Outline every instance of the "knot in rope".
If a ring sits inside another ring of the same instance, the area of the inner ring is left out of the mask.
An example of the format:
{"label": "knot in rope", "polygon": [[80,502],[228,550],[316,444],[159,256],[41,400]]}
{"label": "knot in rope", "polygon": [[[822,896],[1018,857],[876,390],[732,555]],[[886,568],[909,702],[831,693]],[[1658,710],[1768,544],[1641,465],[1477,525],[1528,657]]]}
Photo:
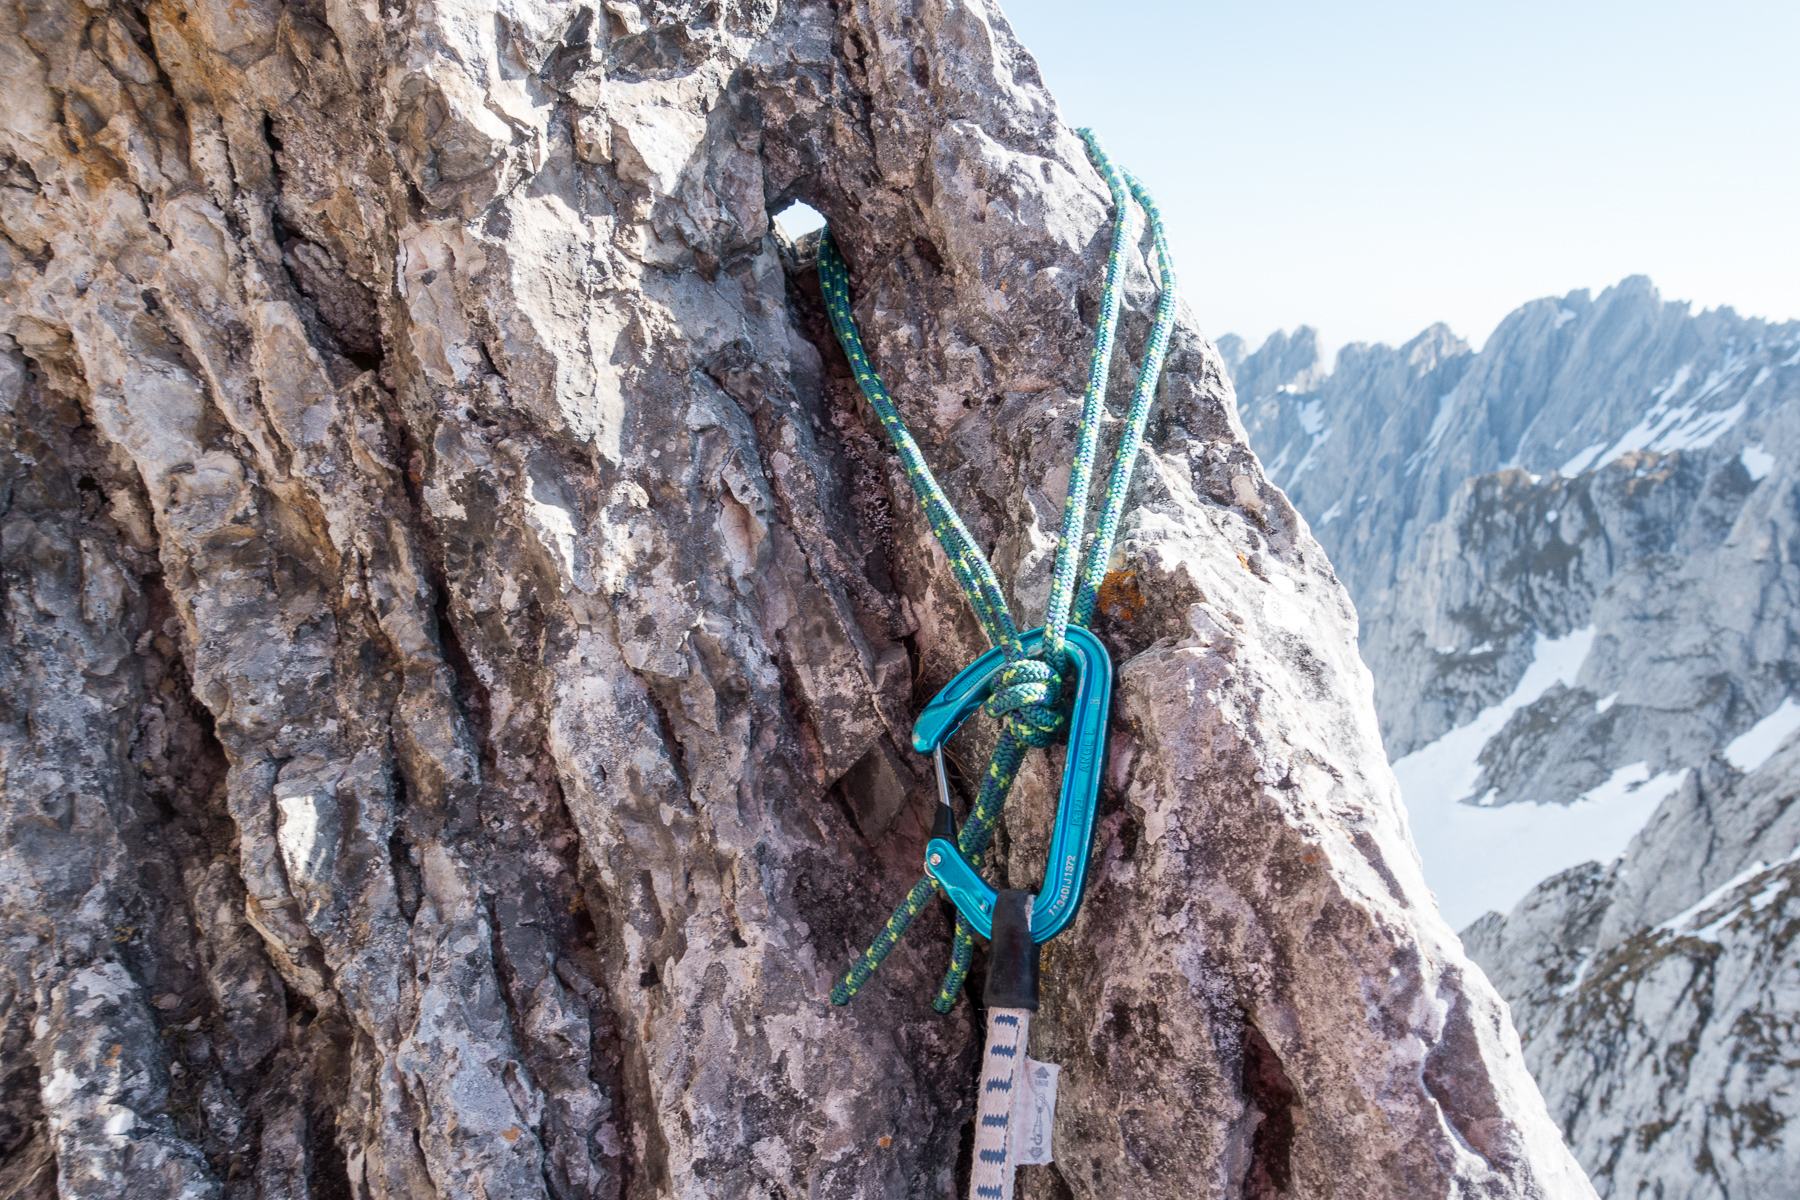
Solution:
{"label": "knot in rope", "polygon": [[989,717],[1004,719],[1008,729],[1023,743],[1038,748],[1048,747],[1067,725],[1067,717],[1059,708],[1063,687],[1062,677],[1045,662],[1037,659],[1022,659],[1007,663],[996,675],[996,688],[981,708]]}
{"label": "knot in rope", "polygon": [[[1046,601],[1041,660],[1021,658],[1002,666],[983,711],[1002,721],[1002,731],[967,818],[957,835],[957,848],[977,867],[1029,747],[1048,748],[1070,724],[1061,711],[1066,631],[1090,623],[1118,529],[1176,318],[1177,298],[1173,268],[1160,213],[1142,184],[1110,162],[1090,129],[1079,132],[1112,197],[1113,231],[1049,593]],[[932,472],[862,344],[852,310],[848,265],[828,232],[819,241],[819,283],[833,329],[859,387],[889,437],[950,567],[992,646],[1020,653],[1018,629],[999,579]],[[1129,204],[1134,197],[1152,230],[1161,283],[1155,318],[1107,487],[1104,507],[1085,555],[1083,533],[1120,312],[1125,271],[1133,240]],[[831,1001],[841,1006],[855,995],[930,901],[937,883],[927,876],[914,885],[877,938],[832,990]],[[973,933],[960,913],[955,928],[951,965],[932,1007],[948,1013],[959,997],[973,954]]]}

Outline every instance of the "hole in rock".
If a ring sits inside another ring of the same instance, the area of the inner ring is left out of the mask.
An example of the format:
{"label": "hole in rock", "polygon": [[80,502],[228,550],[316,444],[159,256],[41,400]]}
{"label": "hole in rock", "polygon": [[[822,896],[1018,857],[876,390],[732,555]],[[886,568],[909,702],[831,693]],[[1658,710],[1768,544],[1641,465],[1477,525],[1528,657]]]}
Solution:
{"label": "hole in rock", "polygon": [[790,243],[796,241],[802,236],[821,228],[827,223],[825,217],[812,207],[800,201],[795,201],[775,214],[774,220]]}

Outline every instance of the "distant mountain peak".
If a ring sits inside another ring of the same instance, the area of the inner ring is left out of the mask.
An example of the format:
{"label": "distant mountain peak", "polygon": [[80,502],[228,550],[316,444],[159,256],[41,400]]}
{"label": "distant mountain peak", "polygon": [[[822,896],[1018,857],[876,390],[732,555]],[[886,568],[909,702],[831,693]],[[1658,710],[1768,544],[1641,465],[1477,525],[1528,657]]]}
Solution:
{"label": "distant mountain peak", "polygon": [[1632,1196],[1647,1187],[1710,1200],[1788,1192],[1792,1157],[1777,1137],[1800,1091],[1800,1045],[1786,998],[1800,988],[1800,966],[1773,941],[1800,916],[1800,804],[1800,641],[1790,627],[1800,587],[1800,322],[1775,323],[1664,299],[1647,276],[1631,276],[1593,296],[1584,289],[1528,302],[1505,317],[1478,353],[1440,324],[1399,346],[1349,344],[1326,371],[1307,327],[1230,359],[1244,423],[1267,472],[1309,522],[1355,600],[1388,753],[1394,761],[1429,884],[1464,937],[1514,1007],[1534,1075],[1602,1196]]}

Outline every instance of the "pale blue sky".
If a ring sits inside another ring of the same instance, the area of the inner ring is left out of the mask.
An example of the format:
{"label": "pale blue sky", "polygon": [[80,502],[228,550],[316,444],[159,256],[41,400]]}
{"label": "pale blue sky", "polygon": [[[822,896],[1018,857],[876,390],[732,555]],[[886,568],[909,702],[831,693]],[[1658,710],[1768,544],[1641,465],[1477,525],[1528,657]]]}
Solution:
{"label": "pale blue sky", "polygon": [[1800,3],[1759,0],[1477,4],[1382,0],[1355,5],[1281,1],[1199,5],[1160,0],[1012,0],[1005,7],[1072,124],[1095,126],[1114,158],[1148,183],[1167,217],[1184,293],[1210,337],[1235,331],[1256,347],[1272,330],[1314,324],[1329,348],[1354,340],[1401,343],[1439,319],[1478,347],[1504,315],[1530,298],[1605,287],[1631,274],[1650,275],[1666,297],[1781,320],[1800,317]]}
{"label": "pale blue sky", "polygon": [[1221,4],[1136,0],[1009,0],[1003,5],[1072,124],[1095,126],[1115,157],[1147,182],[1166,212],[1185,293],[1209,335],[1236,332],[1257,343],[1272,330],[1310,322],[1332,346],[1350,340],[1402,341],[1437,319],[1478,345],[1504,314],[1525,300],[1647,273],[1666,296],[1780,319],[1800,316],[1800,3],[1748,0],[1474,4],[1384,0],[1353,4],[1274,0]]}

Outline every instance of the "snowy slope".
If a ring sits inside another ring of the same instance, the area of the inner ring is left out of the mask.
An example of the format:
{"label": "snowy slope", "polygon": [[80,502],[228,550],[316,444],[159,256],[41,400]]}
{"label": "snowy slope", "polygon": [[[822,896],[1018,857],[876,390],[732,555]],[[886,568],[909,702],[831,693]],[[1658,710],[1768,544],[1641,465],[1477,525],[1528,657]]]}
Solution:
{"label": "snowy slope", "polygon": [[1356,600],[1388,749],[1394,758],[1428,876],[1453,923],[1512,906],[1537,879],[1590,857],[1612,858],[1686,771],[1780,709],[1800,672],[1787,627],[1800,587],[1786,547],[1795,527],[1791,501],[1800,431],[1800,322],[1779,325],[1662,301],[1646,280],[1631,279],[1591,300],[1585,292],[1524,305],[1475,354],[1439,325],[1400,348],[1348,346],[1323,374],[1311,330],[1274,338],[1254,354],[1224,338],[1253,444],[1322,540]]}
{"label": "snowy slope", "polygon": [[1509,1000],[1531,1066],[1557,1119],[1602,1196],[1731,1200],[1793,1195],[1797,1155],[1790,1131],[1800,1110],[1800,959],[1794,953],[1800,918],[1800,741],[1796,739],[1746,773],[1720,755],[1688,775],[1616,864],[1585,863],[1541,884],[1506,917],[1492,912],[1463,933],[1465,946]]}
{"label": "snowy slope", "polygon": [[1545,877],[1590,860],[1615,860],[1658,806],[1681,782],[1682,772],[1651,774],[1642,761],[1615,769],[1607,780],[1569,802],[1493,804],[1496,788],[1475,796],[1482,774],[1481,753],[1514,713],[1535,703],[1554,685],[1572,687],[1595,639],[1591,626],[1555,640],[1537,636],[1532,663],[1512,693],[1471,721],[1393,764],[1407,805],[1411,831],[1443,913],[1458,928],[1491,910],[1509,908]]}
{"label": "snowy slope", "polygon": [[1439,326],[1400,348],[1348,346],[1329,374],[1305,354],[1317,341],[1308,330],[1250,353],[1224,340],[1254,446],[1323,542],[1356,601],[1383,728],[1428,881],[1474,957],[1507,996],[1549,1106],[1603,1196],[1714,1200],[1793,1194],[1800,1158],[1800,966],[1800,559],[1800,322],[1775,326],[1722,310],[1695,314],[1635,278],[1590,299],[1585,292],[1524,305],[1474,354]]}

